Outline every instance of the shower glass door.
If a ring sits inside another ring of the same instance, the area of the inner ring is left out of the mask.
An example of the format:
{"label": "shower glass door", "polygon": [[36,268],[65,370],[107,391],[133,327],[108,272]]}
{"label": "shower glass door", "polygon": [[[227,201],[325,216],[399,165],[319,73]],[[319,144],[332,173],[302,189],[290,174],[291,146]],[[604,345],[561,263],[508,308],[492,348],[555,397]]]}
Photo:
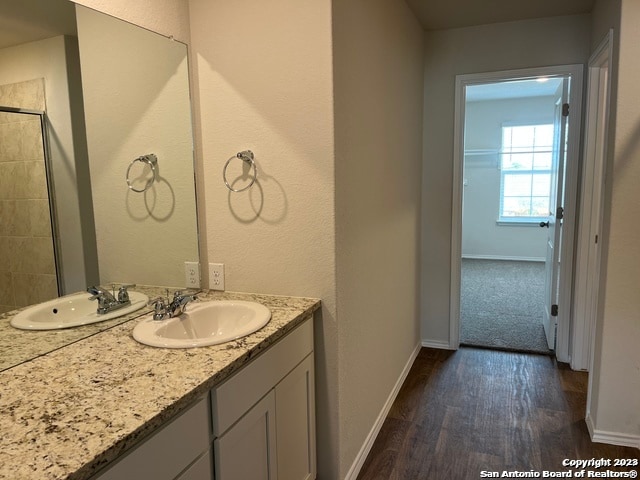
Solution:
{"label": "shower glass door", "polygon": [[52,187],[47,154],[44,116],[43,112],[0,106],[0,249],[3,259],[0,263],[0,313],[54,298],[60,294],[55,228]]}

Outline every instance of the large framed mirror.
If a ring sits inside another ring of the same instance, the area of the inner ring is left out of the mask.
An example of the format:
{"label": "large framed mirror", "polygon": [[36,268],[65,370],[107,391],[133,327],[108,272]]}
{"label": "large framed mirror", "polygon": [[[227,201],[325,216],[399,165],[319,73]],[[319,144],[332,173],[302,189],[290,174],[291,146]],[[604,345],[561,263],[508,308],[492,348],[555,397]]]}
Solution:
{"label": "large framed mirror", "polygon": [[114,322],[54,332],[21,332],[11,328],[6,320],[14,310],[58,296],[85,290],[89,285],[119,283],[176,287],[185,286],[184,262],[198,262],[198,241],[187,45],[66,0],[0,0],[0,251],[11,260],[0,264],[0,370],[113,326]]}

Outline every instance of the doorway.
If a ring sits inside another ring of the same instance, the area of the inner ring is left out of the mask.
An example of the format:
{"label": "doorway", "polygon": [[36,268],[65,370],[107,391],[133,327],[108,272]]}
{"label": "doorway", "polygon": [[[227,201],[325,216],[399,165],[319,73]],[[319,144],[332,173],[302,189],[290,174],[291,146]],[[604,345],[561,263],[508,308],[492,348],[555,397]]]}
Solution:
{"label": "doorway", "polygon": [[547,353],[554,349],[559,359],[568,352],[568,334],[570,311],[571,267],[574,218],[564,215],[565,211],[575,212],[575,186],[579,137],[581,66],[567,66],[459,76],[456,82],[456,118],[454,176],[454,208],[452,260],[451,336],[455,347],[461,343],[501,349]]}

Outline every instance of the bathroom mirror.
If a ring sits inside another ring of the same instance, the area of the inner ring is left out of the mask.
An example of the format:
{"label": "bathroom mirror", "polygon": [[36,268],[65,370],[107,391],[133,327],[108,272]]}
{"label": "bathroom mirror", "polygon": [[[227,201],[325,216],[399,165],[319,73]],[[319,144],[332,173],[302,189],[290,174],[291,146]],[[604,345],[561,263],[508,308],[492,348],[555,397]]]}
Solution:
{"label": "bathroom mirror", "polygon": [[[9,330],[7,312],[60,295],[78,292],[93,284],[130,283],[145,285],[184,286],[184,262],[199,261],[194,177],[192,129],[186,45],[67,0],[0,0],[0,107],[9,107],[0,112],[0,217],[0,250],[16,260],[0,264],[0,370],[113,326],[113,321],[90,329],[39,333],[39,342],[33,342],[33,334]],[[20,185],[21,178],[40,186]],[[34,127],[42,118],[43,130]],[[154,164],[140,159],[155,157]]]}

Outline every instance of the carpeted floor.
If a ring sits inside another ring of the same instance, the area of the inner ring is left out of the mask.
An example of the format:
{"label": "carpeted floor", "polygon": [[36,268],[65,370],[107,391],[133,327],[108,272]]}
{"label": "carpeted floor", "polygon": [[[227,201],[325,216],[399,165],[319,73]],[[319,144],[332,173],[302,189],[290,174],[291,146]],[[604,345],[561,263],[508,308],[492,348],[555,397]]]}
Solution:
{"label": "carpeted floor", "polygon": [[461,344],[508,350],[549,354],[542,322],[544,303],[544,277],[545,267],[543,262],[530,262],[491,260],[463,259],[462,263],[461,300]]}

